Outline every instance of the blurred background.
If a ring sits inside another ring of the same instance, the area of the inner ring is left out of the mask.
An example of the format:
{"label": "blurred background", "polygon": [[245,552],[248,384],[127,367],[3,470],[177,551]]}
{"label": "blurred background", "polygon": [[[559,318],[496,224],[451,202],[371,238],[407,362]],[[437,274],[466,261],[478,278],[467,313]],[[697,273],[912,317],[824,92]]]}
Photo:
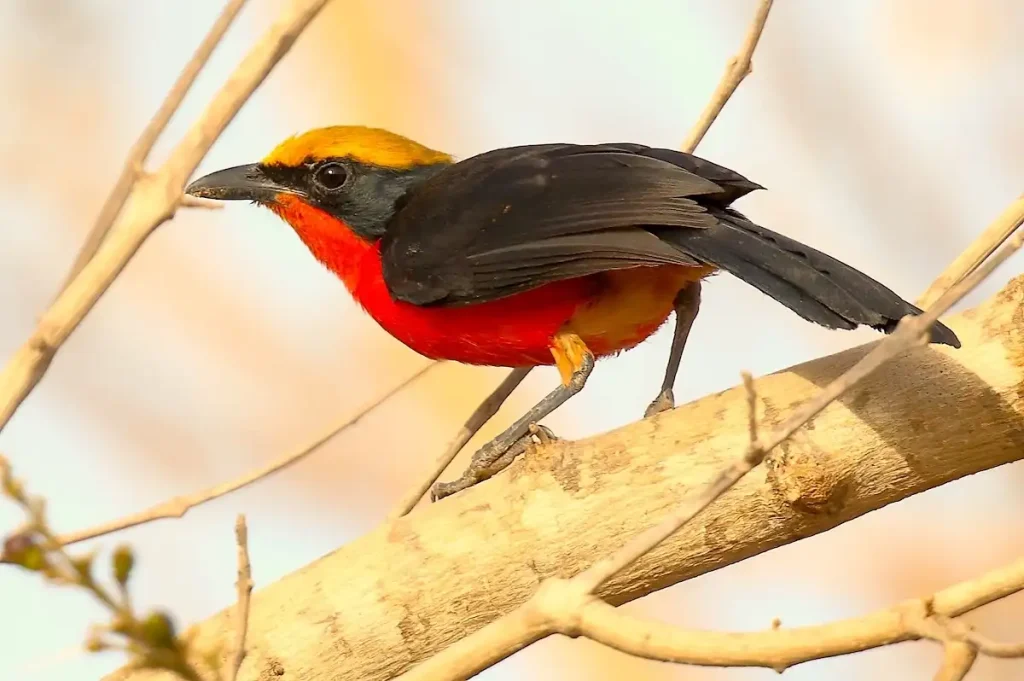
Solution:
{"label": "blurred background", "polygon": [[[154,235],[58,355],[48,374],[0,438],[0,447],[33,491],[48,498],[55,528],[80,529],[228,479],[301,445],[345,414],[354,412],[425,364],[355,308],[341,285],[314,262],[292,232],[268,212],[236,203],[220,211],[185,210]],[[1014,0],[780,0],[772,12],[750,77],[731,100],[698,152],[767,186],[738,206],[757,221],[839,256],[913,299],[1023,187],[1024,151],[1024,4]],[[625,141],[677,147],[704,105],[752,18],[756,1],[654,0],[633,3],[545,0],[515,2],[335,0],[245,107],[200,168],[200,173],[260,158],[283,137],[312,127],[341,123],[383,126],[459,156],[519,143]],[[0,139],[0,357],[11,356],[55,294],[131,144],[222,7],[212,0],[5,0],[0,3]],[[503,370],[444,365],[296,467],[187,514],[100,540],[102,548],[129,540],[139,552],[134,595],[141,606],[169,606],[183,623],[199,620],[234,600],[233,515],[247,513],[256,586],[271,582],[376,526],[478,402],[502,378]],[[683,625],[736,629],[766,628],[775,616],[788,626],[851,616],[973,576],[1018,556],[1024,546],[1024,468],[1017,465],[974,476],[875,513],[830,532],[660,592],[626,607]],[[692,336],[676,393],[681,402],[733,385],[743,368],[761,375],[874,337],[816,329],[737,280],[721,276],[705,287],[705,307]],[[91,681],[119,664],[120,656],[77,653],[88,623],[106,617],[91,600],[8,568],[0,571],[0,647],[7,677],[21,681]],[[658,388],[671,334],[667,328],[636,350],[600,365],[589,388],[547,422],[562,436],[583,436],[637,419]],[[585,641],[548,640],[483,674],[484,679],[768,679],[774,671],[692,669],[630,659]],[[250,0],[153,156],[159,162],[281,5],[276,0]],[[792,669],[786,679],[931,678],[940,655],[935,645],[908,644]],[[1020,640],[1022,598],[1018,595],[972,617],[993,637]],[[557,381],[553,369],[536,371],[484,436],[491,435]],[[1021,664],[983,659],[970,679],[1024,679]],[[1023,267],[1016,259],[967,304],[987,296]],[[21,512],[3,503],[0,529],[16,526]]]}

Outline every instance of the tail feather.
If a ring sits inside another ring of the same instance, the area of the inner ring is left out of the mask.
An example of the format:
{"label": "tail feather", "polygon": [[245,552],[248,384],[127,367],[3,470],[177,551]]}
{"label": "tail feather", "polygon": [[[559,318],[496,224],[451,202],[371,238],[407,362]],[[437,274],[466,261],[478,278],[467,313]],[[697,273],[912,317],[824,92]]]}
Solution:
{"label": "tail feather", "polygon": [[[696,258],[727,271],[757,288],[804,318],[829,328],[851,329],[864,324],[886,333],[894,331],[901,317],[922,312],[875,280],[836,259],[789,238],[753,223],[732,209],[711,212],[719,220],[715,226],[705,229],[679,230],[659,230],[658,236]],[[961,346],[954,332],[937,322],[931,329],[931,341],[957,347]]]}

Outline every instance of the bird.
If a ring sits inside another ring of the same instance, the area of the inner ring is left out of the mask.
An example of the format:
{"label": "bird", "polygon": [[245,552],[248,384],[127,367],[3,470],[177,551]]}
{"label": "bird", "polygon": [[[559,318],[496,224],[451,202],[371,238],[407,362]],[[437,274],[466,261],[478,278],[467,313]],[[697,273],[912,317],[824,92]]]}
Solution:
{"label": "bird", "polygon": [[[922,311],[867,275],[818,250],[752,222],[731,204],[762,186],[734,171],[690,153],[634,143],[551,143],[504,147],[460,159],[379,127],[340,125],[313,129],[282,141],[259,162],[224,169],[201,177],[185,188],[188,195],[213,200],[247,200],[269,209],[289,224],[317,261],[337,276],[357,303],[388,333],[424,357],[467,364],[524,368],[554,364],[562,380],[549,394],[474,455],[472,469],[458,482],[435,485],[435,499],[456,492],[493,473],[545,416],[582,390],[598,359],[636,347],[675,315],[675,327],[660,391],[644,414],[650,416],[675,407],[673,390],[686,342],[699,309],[702,280],[722,270],[746,282],[809,322],[831,329],[871,328],[890,334],[902,318]],[[961,342],[949,328],[937,322],[930,328],[930,341],[958,348]]]}

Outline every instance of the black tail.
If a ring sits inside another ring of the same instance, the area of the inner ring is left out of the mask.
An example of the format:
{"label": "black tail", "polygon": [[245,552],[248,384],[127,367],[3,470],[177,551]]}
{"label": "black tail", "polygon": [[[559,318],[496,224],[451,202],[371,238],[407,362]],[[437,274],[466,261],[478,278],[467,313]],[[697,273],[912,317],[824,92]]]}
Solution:
{"label": "black tail", "polygon": [[[786,306],[805,319],[829,328],[852,329],[864,324],[889,334],[894,331],[900,319],[909,314],[921,314],[920,309],[902,299],[891,290],[857,270],[827,255],[789,238],[756,225],[733,209],[710,209],[718,221],[718,225],[704,229],[666,229],[657,231],[660,238],[679,247],[697,259],[720,268],[747,282]],[[961,345],[954,332],[937,322],[931,329],[931,340],[957,348]]]}

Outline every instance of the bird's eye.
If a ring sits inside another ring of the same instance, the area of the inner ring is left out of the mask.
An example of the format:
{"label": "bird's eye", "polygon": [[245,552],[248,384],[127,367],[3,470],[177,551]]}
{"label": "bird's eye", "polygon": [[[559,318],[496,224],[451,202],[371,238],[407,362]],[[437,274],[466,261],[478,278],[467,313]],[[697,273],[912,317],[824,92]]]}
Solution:
{"label": "bird's eye", "polygon": [[340,189],[346,182],[348,178],[348,171],[346,167],[339,163],[327,163],[315,171],[314,182],[327,191],[334,191]]}

